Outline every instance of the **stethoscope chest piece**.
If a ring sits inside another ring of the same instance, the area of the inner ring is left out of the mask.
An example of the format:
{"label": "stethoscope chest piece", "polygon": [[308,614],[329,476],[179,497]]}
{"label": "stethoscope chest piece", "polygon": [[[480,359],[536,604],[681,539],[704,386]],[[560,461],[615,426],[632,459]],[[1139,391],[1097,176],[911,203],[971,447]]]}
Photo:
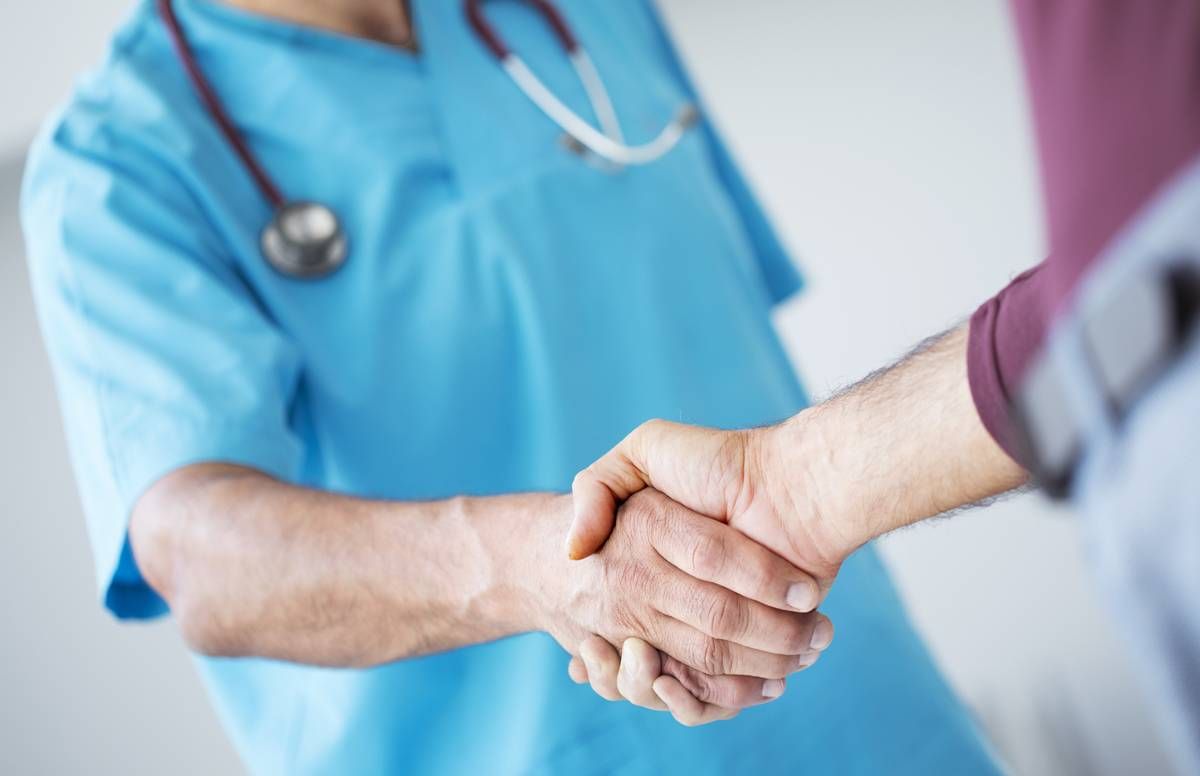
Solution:
{"label": "stethoscope chest piece", "polygon": [[290,202],[280,207],[261,234],[260,245],[264,257],[270,265],[283,274],[298,278],[316,278],[333,272],[345,262],[348,251],[347,241],[337,217],[331,209],[319,203],[309,201]]}

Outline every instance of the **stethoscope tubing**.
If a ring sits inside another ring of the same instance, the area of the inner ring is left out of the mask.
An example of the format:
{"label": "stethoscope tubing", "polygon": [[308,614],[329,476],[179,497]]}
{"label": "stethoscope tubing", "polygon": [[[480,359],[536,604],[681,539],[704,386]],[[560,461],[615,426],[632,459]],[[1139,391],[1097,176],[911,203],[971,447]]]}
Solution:
{"label": "stethoscope tubing", "polygon": [[[504,42],[482,13],[482,0],[463,0],[468,22],[514,83],[564,133],[573,151],[585,150],[619,167],[651,163],[671,151],[698,117],[695,108],[687,104],[650,143],[626,145],[614,104],[594,63],[576,39],[569,26],[550,0],[526,0],[546,18],[582,83],[600,126],[599,130],[564,104]],[[275,212],[260,236],[260,249],[269,264],[288,276],[302,278],[320,277],[338,269],[346,260],[347,242],[336,214],[329,207],[313,201],[289,202],[237,130],[217,94],[201,70],[176,15],[171,0],[156,0],[157,8],[188,79],[227,142]],[[311,234],[312,223],[324,226],[321,234]]]}
{"label": "stethoscope tubing", "polygon": [[179,60],[198,95],[204,103],[209,113],[230,146],[240,159],[262,193],[274,209],[282,208],[287,201],[281,191],[250,150],[230,119],[217,95],[200,69],[175,13],[171,0],[157,0],[158,11],[165,24]]}
{"label": "stethoscope tubing", "polygon": [[[660,158],[673,149],[694,121],[694,114],[687,108],[665,126],[656,138],[645,144],[634,146],[627,145],[620,140],[619,130],[614,114],[610,119],[615,137],[598,130],[559,100],[518,56],[511,55],[500,64],[532,102],[571,138],[593,153],[616,165],[627,166],[647,164]],[[593,108],[599,116],[605,115],[600,105],[611,102],[606,99]],[[587,56],[577,52],[573,59]]]}
{"label": "stethoscope tubing", "polygon": [[689,128],[699,119],[694,106],[685,106],[652,141],[638,145],[630,145],[625,142],[613,103],[593,61],[580,44],[561,14],[549,0],[525,0],[542,14],[557,38],[582,83],[602,129],[597,129],[562,102],[507,44],[487,19],[483,11],[483,0],[465,0],[465,12],[469,23],[486,47],[517,86],[573,143],[618,166],[643,165],[659,159],[675,147]]}

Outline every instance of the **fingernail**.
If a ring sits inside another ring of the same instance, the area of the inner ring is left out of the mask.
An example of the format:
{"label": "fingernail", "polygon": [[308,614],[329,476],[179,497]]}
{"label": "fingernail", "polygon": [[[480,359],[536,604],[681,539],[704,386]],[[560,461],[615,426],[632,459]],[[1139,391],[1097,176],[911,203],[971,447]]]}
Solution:
{"label": "fingernail", "polygon": [[569,560],[578,560],[582,557],[579,545],[580,543],[575,533],[577,518],[572,521],[567,537],[564,544]]}
{"label": "fingernail", "polygon": [[785,687],[785,682],[780,679],[772,679],[764,682],[762,690],[763,697],[770,699],[777,698],[783,694]]}
{"label": "fingernail", "polygon": [[810,646],[816,650],[823,650],[827,648],[832,641],[833,635],[833,628],[831,622],[826,619],[821,619],[815,627],[811,639]]}
{"label": "fingernail", "polygon": [[818,595],[814,585],[806,582],[798,582],[790,585],[786,594],[786,601],[788,605],[799,611],[807,612],[816,608]]}

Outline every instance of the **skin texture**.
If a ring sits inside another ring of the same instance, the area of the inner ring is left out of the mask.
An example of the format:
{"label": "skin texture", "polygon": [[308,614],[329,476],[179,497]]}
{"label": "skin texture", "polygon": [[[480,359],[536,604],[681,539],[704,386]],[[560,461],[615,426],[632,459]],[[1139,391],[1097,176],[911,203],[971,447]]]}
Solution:
{"label": "skin texture", "polygon": [[[653,487],[699,513],[729,525],[808,572],[817,580],[823,600],[845,559],[865,543],[892,530],[1013,489],[1026,481],[1026,473],[1002,451],[982,425],[971,397],[966,374],[966,326],[927,341],[894,366],[876,372],[848,390],[774,427],[728,432],[652,420],[637,429],[608,454],[578,475],[574,483],[576,515],[567,544],[571,558],[584,558],[603,545],[618,513],[613,509],[644,487]],[[686,700],[673,677],[655,675],[645,644],[624,643],[620,659],[614,649],[599,655],[599,644],[590,644],[584,663],[570,666],[571,677],[608,689],[625,670],[629,700],[646,698],[646,687],[682,721],[689,725],[720,718],[719,712]],[[635,665],[625,669],[625,655]]]}
{"label": "skin texture", "polygon": [[228,4],[256,14],[282,19],[302,25],[326,29],[346,35],[367,39],[415,51],[418,46],[412,26],[408,0],[224,0]]}
{"label": "skin texture", "polygon": [[[671,656],[656,666],[696,692],[739,708],[768,700],[763,680],[779,679],[814,660],[813,635],[826,621],[823,615],[788,608],[784,600],[789,584],[813,585],[808,575],[734,531],[647,489],[625,501],[619,524],[602,551],[582,562],[569,562],[560,549],[572,516],[571,496],[535,494],[410,503],[365,500],[288,485],[254,470],[223,464],[196,464],[158,480],[136,504],[129,529],[134,554],[148,583],[167,600],[189,646],[206,655],[266,657],[318,665],[366,667],[532,631],[548,631],[573,656],[592,633],[615,645],[635,636]],[[737,563],[713,563],[712,558],[737,558]]]}

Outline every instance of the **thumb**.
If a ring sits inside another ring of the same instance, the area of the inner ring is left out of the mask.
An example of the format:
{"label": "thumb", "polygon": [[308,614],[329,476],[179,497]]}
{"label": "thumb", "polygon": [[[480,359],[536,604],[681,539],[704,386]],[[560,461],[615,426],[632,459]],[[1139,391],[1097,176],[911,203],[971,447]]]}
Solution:
{"label": "thumb", "polygon": [[603,546],[614,526],[616,510],[626,499],[645,487],[653,487],[693,511],[718,519],[728,519],[734,490],[741,482],[742,465],[726,442],[741,439],[736,433],[685,425],[652,419],[640,425],[608,453],[576,476],[573,486],[574,519],[567,540],[568,555],[573,559],[585,558]]}
{"label": "thumb", "polygon": [[576,476],[572,485],[574,516],[567,540],[568,556],[574,560],[583,559],[600,549],[608,538],[614,526],[616,510],[623,501],[649,484],[640,467],[627,456],[629,437],[622,443]]}

